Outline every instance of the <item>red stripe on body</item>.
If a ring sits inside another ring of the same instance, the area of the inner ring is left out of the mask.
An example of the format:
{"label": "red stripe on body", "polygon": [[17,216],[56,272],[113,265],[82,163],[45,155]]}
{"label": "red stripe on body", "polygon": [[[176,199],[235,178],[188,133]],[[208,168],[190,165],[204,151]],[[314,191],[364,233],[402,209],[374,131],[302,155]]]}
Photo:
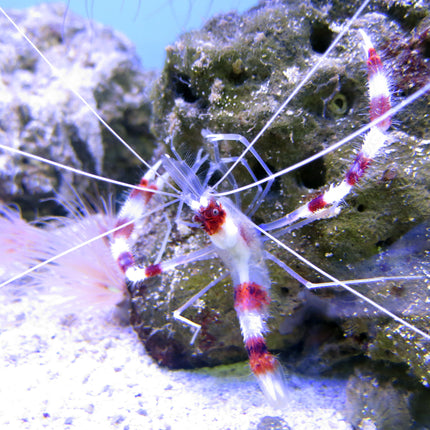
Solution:
{"label": "red stripe on body", "polygon": [[156,276],[162,273],[162,269],[160,264],[155,264],[157,265],[152,265],[148,266],[145,270],[145,273],[146,277],[151,277]]}
{"label": "red stripe on body", "polygon": [[[143,199],[143,202],[139,204],[146,205],[154,194],[153,192],[135,189],[133,189],[129,195],[128,199]],[[131,235],[134,229],[134,222],[114,232],[113,235],[114,238],[121,237],[128,239]],[[147,179],[142,178],[138,186],[140,186],[156,190],[158,189],[156,185],[153,184],[149,185]],[[126,217],[117,220],[115,227],[119,227],[122,225],[132,220]]]}
{"label": "red stripe on body", "polygon": [[[122,237],[126,237],[124,238],[128,239],[133,231],[134,227],[134,223],[132,223],[118,230],[113,233],[113,238]],[[121,218],[123,219],[118,219],[115,225],[115,228],[119,227],[129,221],[130,220],[125,219]]]}
{"label": "red stripe on body", "polygon": [[[370,120],[372,121],[378,118],[390,110],[391,106],[390,97],[382,95],[377,96],[379,97],[373,97],[370,101]],[[391,119],[392,118],[388,117],[377,125],[377,127],[384,131],[388,130],[391,125]]]}
{"label": "red stripe on body", "polygon": [[324,208],[327,204],[328,203],[324,201],[324,194],[322,194],[318,196],[310,201],[307,205],[309,211],[313,213],[319,210]]}
{"label": "red stripe on body", "polygon": [[236,286],[234,293],[234,297],[235,309],[238,311],[260,310],[270,303],[270,298],[266,290],[261,286],[253,282],[245,282]]}
{"label": "red stripe on body", "polygon": [[258,376],[269,372],[273,372],[277,368],[278,364],[276,360],[273,356],[267,349],[266,343],[262,337],[255,337],[249,339],[245,342],[245,346],[247,350],[249,356],[250,366],[253,373]]}
{"label": "red stripe on body", "polygon": [[360,152],[357,156],[353,163],[351,167],[348,171],[345,177],[346,182],[350,185],[354,186],[364,174],[366,170],[369,166],[372,160],[366,157]]}
{"label": "red stripe on body", "polygon": [[120,269],[124,274],[128,268],[134,265],[134,260],[133,255],[129,252],[122,252],[117,259],[117,263]]}
{"label": "red stripe on body", "polygon": [[369,48],[368,53],[367,68],[368,66],[368,73],[369,81],[373,75],[379,72],[383,72],[383,67],[382,62],[380,57],[376,52],[375,48],[371,47],[373,48]]}
{"label": "red stripe on body", "polygon": [[[150,191],[143,190],[133,189],[131,193],[129,198],[136,198],[136,197],[141,195],[144,199],[144,203],[147,204],[153,195],[154,193]],[[158,189],[156,185],[154,184],[149,184],[147,179],[143,178],[142,178],[139,184],[139,186],[156,190]]]}

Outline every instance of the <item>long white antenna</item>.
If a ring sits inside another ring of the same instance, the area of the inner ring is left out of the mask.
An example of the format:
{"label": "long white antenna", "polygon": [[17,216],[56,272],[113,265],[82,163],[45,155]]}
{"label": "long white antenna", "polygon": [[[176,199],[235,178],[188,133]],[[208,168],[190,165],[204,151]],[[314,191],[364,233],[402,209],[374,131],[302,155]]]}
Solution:
{"label": "long white antenna", "polygon": [[[120,230],[136,222],[136,218],[129,221],[96,236],[83,242],[64,251],[32,267],[24,271],[1,283],[0,284],[0,288],[6,286],[15,281],[20,279],[37,270],[55,261],[56,261],[62,257],[80,249],[98,240],[108,236],[115,232]],[[163,209],[167,208],[167,207],[172,205],[179,200],[175,199],[163,205]],[[150,215],[161,209],[157,208],[145,214],[145,217]]]}
{"label": "long white antenna", "polygon": [[70,171],[77,174],[88,177],[93,179],[128,188],[136,189],[145,191],[149,191],[155,193],[173,197],[177,197],[177,194],[167,192],[159,190],[154,190],[150,188],[146,188],[138,185],[133,185],[119,181],[111,179],[110,178],[94,174],[69,166],[35,155],[0,143],[0,148],[7,151],[29,158],[66,170]]}
{"label": "long white antenna", "polygon": [[[255,228],[288,252],[308,266],[330,280],[335,284],[342,287],[353,294],[393,319],[428,340],[430,340],[430,335],[414,326],[405,320],[396,315],[364,295],[354,289],[344,282],[339,280],[314,264],[288,246],[272,235],[260,227],[254,224]],[[314,284],[309,283],[309,287],[312,288]]]}
{"label": "long white antenna", "polygon": [[255,137],[250,144],[242,153],[222,177],[214,186],[215,190],[219,184],[223,182],[234,169],[241,161],[247,153],[254,145],[285,108],[312,76],[335,47],[339,41],[368,4],[371,0],[366,0],[358,9],[351,19],[346,24],[330,46],[323,54],[318,61],[306,75],[284,102],[272,116]]}
{"label": "long white antenna", "polygon": [[61,73],[59,69],[53,65],[50,61],[39,49],[25,33],[12,19],[4,10],[1,6],[0,11],[17,31],[31,46],[45,62],[51,70],[53,75],[59,79],[65,87],[69,89],[95,116],[102,125],[123,145],[148,168],[152,167],[127,143],[126,143],[124,139],[113,130],[109,125],[98,113],[81,95],[70,83],[65,76]]}
{"label": "long white antenna", "polygon": [[[273,179],[295,170],[317,159],[322,157],[331,152],[339,148],[350,141],[364,133],[374,126],[394,115],[416,100],[423,96],[426,92],[430,91],[430,81],[424,86],[410,96],[373,121],[362,127],[336,143],[306,159],[299,162],[262,179],[241,187],[231,190],[212,194],[216,196],[225,196],[241,192],[265,183],[272,179]],[[251,146],[250,144],[245,151],[247,151]]]}

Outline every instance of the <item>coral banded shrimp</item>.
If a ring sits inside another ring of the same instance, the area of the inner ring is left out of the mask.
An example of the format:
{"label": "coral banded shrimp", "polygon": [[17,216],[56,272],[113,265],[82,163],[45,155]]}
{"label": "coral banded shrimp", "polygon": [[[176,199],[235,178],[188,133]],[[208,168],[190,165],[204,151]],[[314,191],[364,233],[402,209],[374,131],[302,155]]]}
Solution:
{"label": "coral banded shrimp", "polygon": [[[287,227],[302,219],[314,220],[338,215],[340,204],[362,177],[372,161],[379,155],[387,140],[386,132],[391,124],[391,117],[389,113],[391,106],[388,84],[380,58],[366,33],[361,31],[364,49],[367,54],[371,126],[365,135],[363,145],[342,181],[306,204],[280,219],[267,224],[263,228],[255,226],[231,201],[223,197],[217,197],[215,190],[204,190],[199,183],[192,169],[188,168],[182,161],[176,162],[166,156],[164,163],[167,173],[181,189],[186,203],[195,213],[195,219],[210,237],[217,254],[228,268],[234,284],[235,292],[235,307],[239,320],[252,371],[258,379],[263,390],[270,402],[278,406],[285,405],[283,379],[279,365],[273,356],[268,352],[264,336],[266,331],[267,307],[270,301],[269,290],[270,282],[264,259],[261,239],[258,238],[257,230],[274,240],[276,239],[266,232],[276,228]],[[147,278],[158,275],[176,266],[190,261],[190,256],[139,269],[133,263],[131,254],[127,250],[125,259],[128,263],[128,268],[121,264],[128,280],[133,284],[143,283]],[[322,274],[330,279],[335,284],[343,287],[384,312],[389,312],[348,286],[320,269],[315,268]],[[228,139],[245,140],[242,136],[210,134],[206,137],[218,140]],[[290,269],[285,270],[308,288],[314,288],[313,284],[307,281]],[[222,182],[240,160],[238,157],[217,184]],[[418,330],[393,314],[389,313],[392,318],[414,330]],[[430,336],[419,329],[417,333],[430,341]],[[245,141],[246,149],[252,150],[251,145]],[[194,258],[201,258],[201,253]]]}
{"label": "coral banded shrimp", "polygon": [[[181,201],[189,203],[192,209],[199,211],[200,210],[199,203],[202,207],[206,205],[201,202],[203,202],[202,197],[204,193],[199,192],[194,195],[194,199],[190,200],[185,191],[190,189],[190,187],[186,181],[179,180],[177,175],[175,181],[181,190],[180,194],[178,195],[173,192],[174,197],[177,197],[181,199]],[[250,341],[246,337],[246,329],[247,328],[243,329],[246,343],[247,339],[249,342],[247,346],[251,357],[257,355],[266,356],[265,346],[263,347],[261,343],[256,344],[254,341]],[[282,390],[274,387],[277,385],[273,383],[269,383],[269,388],[266,387],[266,391],[272,399],[276,401],[279,400],[277,396],[282,397]],[[230,215],[234,214],[232,218],[236,217],[244,220],[248,218],[242,218],[241,212],[234,212],[238,209],[234,209],[233,210],[234,206],[229,206],[228,200],[221,200],[224,205],[230,213]],[[241,297],[245,296],[245,286],[243,289],[239,289],[236,293],[236,297],[239,303],[238,305],[239,313],[242,311],[240,301],[241,303]],[[175,163],[173,162],[165,161],[165,166],[168,173],[172,175],[175,179],[174,169]],[[361,176],[364,169],[366,163],[360,162],[357,164],[361,166],[353,176]],[[197,215],[197,219],[206,226],[206,231],[213,231],[207,225],[204,221],[203,215],[201,213]],[[129,263],[126,258],[122,258],[120,266],[124,269],[126,269],[130,267]],[[322,209],[321,200],[319,197],[319,200],[312,200],[316,209]],[[178,258],[177,262],[172,265],[176,265],[177,263],[182,264],[189,261],[186,257],[182,258]],[[255,287],[253,291],[265,297],[264,290]],[[123,231],[125,232],[125,225],[120,220],[118,227],[120,232]],[[263,298],[259,303],[257,307],[263,308],[267,300]],[[144,190],[144,193],[156,193],[155,189],[152,188]],[[280,176],[285,174],[286,170],[276,173],[274,177]],[[255,281],[252,278],[239,283],[244,284]],[[276,226],[283,227],[288,225],[289,221]],[[218,140],[218,138],[222,139],[227,136],[215,135]],[[211,202],[210,198],[206,198],[206,203],[210,204]],[[210,250],[206,250],[206,254],[210,254],[213,250],[209,249]],[[219,217],[220,213],[215,215],[212,207],[212,214]],[[429,89],[426,87],[421,94],[422,94]],[[121,253],[117,253],[117,258],[120,258]],[[340,281],[334,280],[335,284],[339,284]],[[192,175],[185,176],[189,179],[192,178]],[[202,255],[203,253],[198,256],[202,258],[207,255]],[[219,243],[214,245],[220,247],[221,243],[217,242]],[[387,112],[386,115],[387,117],[392,114]],[[248,221],[243,221],[246,226],[247,226]],[[271,222],[266,222],[266,228],[270,223]],[[337,197],[337,201],[343,198],[341,197]],[[228,232],[226,237],[229,238],[230,234]],[[240,279],[241,276],[238,272],[237,275]],[[249,248],[254,249],[254,244]],[[152,274],[156,274],[157,270],[151,273]],[[250,231],[253,231],[252,228],[256,228],[253,225]],[[237,239],[237,232],[233,234],[233,237],[235,234]],[[279,245],[283,242],[277,242]],[[260,258],[258,255],[254,258]],[[384,121],[383,119],[379,118],[379,120]],[[135,281],[140,278],[131,280]],[[197,206],[194,202],[198,202]],[[242,279],[246,279],[245,275]],[[182,167],[178,169],[181,171]],[[160,262],[161,266],[164,264]],[[413,99],[409,99],[409,103],[410,101]],[[237,156],[235,160],[238,160]],[[130,222],[134,222],[131,219]],[[251,234],[255,234],[255,230],[254,232]],[[217,234],[214,231],[213,234]],[[140,277],[141,280],[144,277]],[[264,314],[262,320],[264,320]],[[264,329],[260,330],[264,332]],[[328,213],[330,215],[334,214]],[[259,324],[263,325],[261,322]],[[293,168],[290,169],[293,170]],[[196,257],[196,255],[193,256]],[[253,300],[250,301],[253,302]]]}

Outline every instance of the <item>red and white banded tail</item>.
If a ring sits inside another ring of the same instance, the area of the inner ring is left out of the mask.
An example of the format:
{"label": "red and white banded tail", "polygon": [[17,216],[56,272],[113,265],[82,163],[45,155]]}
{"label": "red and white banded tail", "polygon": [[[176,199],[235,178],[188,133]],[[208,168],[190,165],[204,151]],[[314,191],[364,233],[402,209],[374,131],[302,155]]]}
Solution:
{"label": "red and white banded tail", "polygon": [[239,320],[245,347],[248,353],[250,365],[252,371],[256,377],[263,392],[270,403],[275,407],[283,407],[286,405],[285,382],[284,374],[281,366],[274,356],[269,352],[264,338],[264,334],[267,330],[266,325],[266,321],[268,314],[268,306],[270,299],[267,289],[253,282],[245,282],[236,286],[234,295],[235,309]]}

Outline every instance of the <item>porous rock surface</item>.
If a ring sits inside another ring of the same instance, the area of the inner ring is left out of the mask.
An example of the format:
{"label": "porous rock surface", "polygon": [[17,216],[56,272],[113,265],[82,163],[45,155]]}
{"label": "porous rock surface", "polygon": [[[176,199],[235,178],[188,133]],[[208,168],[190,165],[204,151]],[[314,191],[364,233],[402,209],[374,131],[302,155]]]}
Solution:
{"label": "porous rock surface", "polygon": [[[171,140],[186,155],[203,147],[210,153],[214,150],[201,136],[202,130],[242,134],[251,140],[325,51],[357,4],[346,7],[343,1],[324,8],[309,2],[265,2],[242,15],[231,13],[213,18],[200,30],[185,34],[167,50],[167,59],[160,79],[155,87],[154,110],[154,131],[160,139]],[[392,141],[384,156],[377,160],[342,208],[342,213],[336,218],[316,222],[283,237],[284,242],[320,267],[341,279],[386,275],[423,274],[428,264],[425,252],[428,242],[427,222],[429,218],[429,123],[426,114],[427,96],[397,115],[391,133]],[[389,70],[395,63],[397,73],[410,74],[409,86],[399,88],[398,96],[404,96],[419,88],[428,67],[426,36],[414,43],[408,32],[412,27],[420,35],[429,23],[425,8],[408,8],[392,3],[379,5],[361,16],[305,86],[259,140],[255,147],[273,171],[277,171],[320,151],[368,122],[368,106],[365,63],[358,29],[366,29],[376,46],[384,46],[388,56],[385,60]],[[294,367],[320,372],[361,354],[407,364],[425,385],[430,382],[428,350],[419,337],[401,329],[399,324],[374,313],[371,307],[333,290],[310,294],[274,264],[270,264],[272,293],[269,346]],[[232,301],[232,288],[229,281],[217,285],[183,315],[203,326],[194,346],[189,344],[192,330],[173,320],[171,313],[216,277],[222,270],[220,261],[211,261],[189,265],[135,290],[133,294],[132,321],[151,354],[161,363],[173,367],[212,365],[246,358]],[[257,223],[273,220],[292,210],[308,199],[307,195],[341,179],[362,140],[357,139],[352,143],[305,168],[279,178],[253,218]],[[400,314],[407,308],[407,319],[420,328],[428,327],[428,280],[372,285],[364,290],[368,296]],[[209,243],[205,237],[189,230],[187,234],[175,230],[166,257],[191,251]],[[315,273],[267,242],[266,247],[307,279],[317,280]],[[223,157],[238,155],[242,149],[239,143],[229,142],[219,147]],[[400,43],[404,43],[403,53],[415,43],[416,53],[396,58]],[[147,262],[149,244],[146,236],[142,261]],[[240,185],[250,181],[238,172],[235,178]],[[410,72],[411,63],[421,71],[420,78]],[[261,173],[250,156],[250,165]]]}
{"label": "porous rock surface", "polygon": [[[141,163],[119,144],[74,94],[68,90],[63,80],[57,78],[45,62],[11,25],[5,18],[1,15],[0,58],[1,77],[0,82],[0,143],[92,173],[113,177],[118,180],[137,181]],[[133,45],[125,37],[111,29],[77,16],[70,12],[65,4],[45,4],[25,10],[10,11],[11,17],[58,70],[60,75],[82,95],[122,137],[146,158],[152,153],[154,140],[149,131],[149,117],[151,109],[148,97],[148,82],[152,79],[150,73],[143,73]],[[46,199],[58,193],[66,199],[72,196],[70,185],[80,194],[96,188],[83,177],[3,151],[0,157],[1,175],[0,197],[4,202],[17,201],[30,218],[36,209],[45,214]],[[39,203],[45,200],[45,206]]]}

